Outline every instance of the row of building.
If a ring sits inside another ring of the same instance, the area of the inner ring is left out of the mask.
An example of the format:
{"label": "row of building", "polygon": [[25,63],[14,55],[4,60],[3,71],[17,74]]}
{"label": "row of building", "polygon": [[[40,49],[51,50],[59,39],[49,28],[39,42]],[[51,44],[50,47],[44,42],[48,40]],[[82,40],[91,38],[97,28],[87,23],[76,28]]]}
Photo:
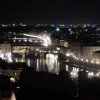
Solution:
{"label": "row of building", "polygon": [[[73,41],[74,42],[70,41],[70,42],[65,40],[51,39],[52,43],[51,41],[51,46],[56,48],[60,53],[67,54],[65,53],[75,56],[77,58],[82,59],[80,60],[85,60],[85,61],[93,63],[100,64],[100,44],[99,44],[95,42],[95,43],[91,41],[92,42],[87,42],[75,41],[77,42]],[[14,39],[12,42],[14,43],[6,43],[8,42],[2,43],[0,45],[0,52],[11,53],[18,47],[20,47],[21,50],[26,48],[23,47],[29,47],[26,42],[22,44],[22,42],[18,41],[17,42],[16,44]],[[30,46],[33,50],[35,47],[36,51],[38,48],[42,48],[38,45],[38,46],[30,45]],[[20,42],[21,45],[19,45],[19,42]],[[91,38],[90,36],[89,40]],[[46,47],[44,48],[49,48],[47,47]],[[16,45],[17,43],[18,45]]]}
{"label": "row of building", "polygon": [[83,61],[83,60],[89,62],[93,63],[100,64],[100,46],[98,45],[93,45],[85,44],[85,45],[79,42],[73,42],[71,43],[70,44],[70,48],[69,52],[71,55],[71,52],[73,56],[74,54],[74,57],[78,58]]}

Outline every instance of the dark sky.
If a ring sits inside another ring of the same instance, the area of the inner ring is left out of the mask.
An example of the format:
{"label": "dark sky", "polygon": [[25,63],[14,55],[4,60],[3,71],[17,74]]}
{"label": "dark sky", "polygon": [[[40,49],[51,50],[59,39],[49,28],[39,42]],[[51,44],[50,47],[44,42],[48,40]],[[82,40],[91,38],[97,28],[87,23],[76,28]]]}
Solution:
{"label": "dark sky", "polygon": [[95,0],[94,1],[86,0],[83,1],[83,0],[78,1],[74,0],[30,0],[3,0],[1,1],[0,2],[0,23],[5,23],[22,22],[20,21],[27,23],[34,23],[32,24],[39,23],[55,23],[53,24],[60,23],[65,23],[63,24],[72,23],[76,23],[74,24],[81,23],[100,23],[100,2]]}

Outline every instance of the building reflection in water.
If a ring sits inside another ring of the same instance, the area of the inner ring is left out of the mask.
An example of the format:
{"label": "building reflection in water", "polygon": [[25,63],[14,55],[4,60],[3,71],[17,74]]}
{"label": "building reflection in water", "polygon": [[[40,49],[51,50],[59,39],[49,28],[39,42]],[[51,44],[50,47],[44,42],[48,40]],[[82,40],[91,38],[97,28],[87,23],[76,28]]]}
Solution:
{"label": "building reflection in water", "polygon": [[51,54],[47,54],[46,57],[46,61],[48,72],[57,73],[59,72],[59,68],[58,55]]}
{"label": "building reflection in water", "polygon": [[58,55],[56,54],[57,55],[53,54],[50,53],[46,55],[46,58],[42,58],[28,59],[26,60],[27,64],[29,67],[33,67],[36,71],[45,71],[51,73],[59,73],[59,70],[60,64],[58,60]]}
{"label": "building reflection in water", "polygon": [[27,60],[27,65],[30,67],[31,66],[30,59]]}

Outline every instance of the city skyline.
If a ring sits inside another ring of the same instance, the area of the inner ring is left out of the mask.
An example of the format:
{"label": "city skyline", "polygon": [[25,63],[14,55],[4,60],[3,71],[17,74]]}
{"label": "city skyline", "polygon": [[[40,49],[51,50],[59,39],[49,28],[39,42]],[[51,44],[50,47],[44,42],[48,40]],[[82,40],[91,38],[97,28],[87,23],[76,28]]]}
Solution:
{"label": "city skyline", "polygon": [[27,23],[35,23],[33,24],[41,23],[45,24],[46,23],[53,24],[51,23],[56,24],[60,23],[63,24],[67,24],[72,23],[76,24],[87,23],[91,23],[95,24],[96,23],[100,23],[100,18],[99,20],[100,15],[99,13],[100,5],[99,7],[100,3],[99,1],[76,1],[70,0],[64,1],[66,0],[58,1],[39,0],[35,1],[37,0],[32,1],[24,0],[18,1],[20,0],[10,0],[8,1],[4,0],[6,1],[1,1],[0,6],[0,12],[1,14],[0,19],[0,23],[4,22],[5,23],[22,22],[20,21]]}

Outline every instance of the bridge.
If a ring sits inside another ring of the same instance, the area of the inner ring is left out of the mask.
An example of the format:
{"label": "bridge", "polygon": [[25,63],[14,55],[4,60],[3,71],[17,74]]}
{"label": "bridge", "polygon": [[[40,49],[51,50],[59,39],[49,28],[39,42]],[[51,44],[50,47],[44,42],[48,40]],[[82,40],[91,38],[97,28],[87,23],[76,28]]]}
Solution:
{"label": "bridge", "polygon": [[36,45],[39,46],[37,45],[42,45],[46,47],[51,45],[51,40],[49,36],[45,34],[44,35],[40,35],[28,34],[23,34],[21,37],[19,34],[19,37],[16,37],[12,38],[13,42],[12,40],[12,45],[18,45],[23,46],[21,45],[31,46],[34,45],[32,46]]}
{"label": "bridge", "polygon": [[[65,50],[61,49],[61,47],[52,46],[51,40],[49,36],[47,35],[41,35],[27,34],[23,34],[23,38],[17,37],[19,38],[14,37],[13,40],[13,46],[12,50],[13,49],[12,51],[15,53],[19,53],[21,54],[23,59],[25,60],[25,56],[27,52],[28,53],[32,51],[33,53],[34,49],[36,53],[37,51],[39,54],[43,54],[44,51],[44,53],[47,52],[51,51],[49,52],[53,53],[63,53],[65,55],[66,53],[67,52],[63,52],[68,50],[66,48],[64,49]],[[98,64],[91,63],[87,61],[84,61],[76,57],[72,56],[70,56],[66,55],[67,57],[67,61],[62,61],[71,67],[76,67],[82,69],[88,70],[96,72],[99,72],[100,70],[100,65]]]}
{"label": "bridge", "polygon": [[58,45],[56,46],[53,44],[51,39],[49,35],[48,34],[44,34],[40,33],[42,34],[23,34],[20,36],[19,34],[16,38],[16,36],[12,38],[12,53],[17,53],[23,56],[21,57],[24,59],[25,59],[25,55],[30,53],[31,52],[39,53],[43,55],[43,53],[49,52],[56,53],[64,53],[65,55],[66,51],[66,48],[62,47]]}
{"label": "bridge", "polygon": [[70,56],[67,56],[67,60],[63,62],[66,63],[68,66],[73,67],[74,67],[86,70],[95,72],[99,72],[100,70],[100,65],[98,64],[92,63],[84,60],[78,59],[74,57]]}

